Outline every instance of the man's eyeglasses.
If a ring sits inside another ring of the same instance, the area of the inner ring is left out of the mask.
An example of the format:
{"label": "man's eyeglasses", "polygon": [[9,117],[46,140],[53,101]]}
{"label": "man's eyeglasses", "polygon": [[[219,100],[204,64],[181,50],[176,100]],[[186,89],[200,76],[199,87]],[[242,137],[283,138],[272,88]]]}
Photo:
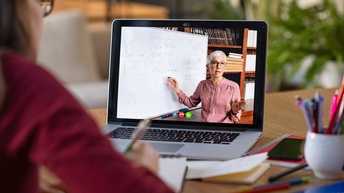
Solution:
{"label": "man's eyeglasses", "polygon": [[54,0],[40,0],[39,3],[40,1],[42,12],[43,10],[43,15],[44,17],[48,15],[52,12],[54,3]]}
{"label": "man's eyeglasses", "polygon": [[211,61],[210,65],[211,64],[213,66],[221,65],[219,66],[222,67],[223,67],[227,64],[223,62]]}

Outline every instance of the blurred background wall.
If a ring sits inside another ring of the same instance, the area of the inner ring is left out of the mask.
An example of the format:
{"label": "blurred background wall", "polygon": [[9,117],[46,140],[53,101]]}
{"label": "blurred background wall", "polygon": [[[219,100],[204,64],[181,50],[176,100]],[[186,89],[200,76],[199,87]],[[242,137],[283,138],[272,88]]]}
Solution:
{"label": "blurred background wall", "polygon": [[134,1],[152,4],[157,4],[170,7],[170,18],[221,19],[235,19],[264,20],[268,22],[270,31],[269,36],[268,61],[268,92],[308,88],[327,88],[338,87],[342,78],[344,70],[343,57],[344,59],[344,1],[340,0],[276,0],[272,1],[268,0],[189,0],[179,1],[161,0],[157,2],[153,0],[136,0]]}
{"label": "blurred background wall", "polygon": [[187,19],[230,19],[253,20],[265,20],[269,25],[268,51],[267,68],[267,91],[272,92],[288,90],[320,87],[325,88],[338,87],[344,73],[344,66],[343,62],[344,56],[344,12],[344,1],[340,0],[226,0],[111,0],[56,0],[56,9],[61,10],[72,8],[79,8],[85,11],[89,18],[90,23],[106,22],[110,23],[113,19],[121,17],[132,18],[145,18],[164,19],[168,18]]}

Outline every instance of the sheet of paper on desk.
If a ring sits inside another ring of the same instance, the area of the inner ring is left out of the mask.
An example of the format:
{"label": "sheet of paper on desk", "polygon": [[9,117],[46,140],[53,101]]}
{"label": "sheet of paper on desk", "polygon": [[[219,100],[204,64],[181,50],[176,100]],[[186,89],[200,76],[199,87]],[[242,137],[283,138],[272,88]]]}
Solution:
{"label": "sheet of paper on desk", "polygon": [[159,172],[158,174],[161,179],[172,189],[176,192],[178,193],[182,191],[183,184],[187,170],[187,162],[185,157],[168,157],[164,158],[160,158],[159,161]]}
{"label": "sheet of paper on desk", "polygon": [[[267,152],[253,155],[239,158],[226,161],[187,161],[188,170],[187,174],[186,179],[200,179],[214,181],[221,181],[225,182],[226,181],[230,182],[237,177],[242,179],[236,179],[236,183],[250,183],[256,179],[262,174],[269,168],[268,164],[261,163],[267,159]],[[249,178],[251,174],[254,175],[254,179],[249,179],[249,181],[244,181]],[[234,177],[229,176],[233,174]],[[245,173],[245,176],[241,175]],[[256,173],[259,172],[259,174]],[[223,179],[220,178],[223,177]]]}

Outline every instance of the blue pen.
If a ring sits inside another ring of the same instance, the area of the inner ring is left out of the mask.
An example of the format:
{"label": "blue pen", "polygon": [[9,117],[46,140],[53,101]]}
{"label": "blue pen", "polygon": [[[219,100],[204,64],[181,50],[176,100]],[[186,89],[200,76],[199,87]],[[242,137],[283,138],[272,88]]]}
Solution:
{"label": "blue pen", "polygon": [[317,131],[316,129],[315,118],[312,106],[313,106],[313,104],[311,100],[306,99],[305,101],[304,99],[304,103],[303,105],[305,106],[307,113],[310,124],[310,128],[312,132],[316,133]]}
{"label": "blue pen", "polygon": [[172,116],[172,114],[165,114],[167,115],[162,115],[161,117],[162,119]]}
{"label": "blue pen", "polygon": [[190,108],[183,108],[178,110],[180,111],[178,112],[184,112],[184,113],[190,110],[188,109]]}
{"label": "blue pen", "polygon": [[318,92],[316,92],[315,95],[312,100],[313,115],[314,119],[314,126],[315,124],[314,132],[321,133],[322,131],[322,115],[321,102],[322,104],[320,93]]}
{"label": "blue pen", "polygon": [[318,93],[318,133],[323,133],[323,107],[324,97],[319,94],[321,93]]}
{"label": "blue pen", "polygon": [[297,100],[296,104],[297,103],[298,104],[302,111],[304,115],[309,131],[310,131],[314,130],[312,129],[312,125],[310,117],[310,113],[309,111],[308,104],[309,100],[302,100],[304,101]]}

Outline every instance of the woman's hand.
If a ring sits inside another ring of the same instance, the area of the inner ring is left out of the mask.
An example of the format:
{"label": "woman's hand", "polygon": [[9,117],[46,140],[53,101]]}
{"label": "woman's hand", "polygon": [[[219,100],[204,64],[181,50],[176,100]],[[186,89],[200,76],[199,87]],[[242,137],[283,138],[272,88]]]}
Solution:
{"label": "woman's hand", "polygon": [[134,167],[140,167],[142,166],[147,168],[153,172],[153,173],[157,174],[159,169],[158,165],[159,163],[159,155],[153,148],[149,143],[143,142],[139,142],[135,144],[134,145],[133,150],[125,154],[124,156],[127,160],[131,162]]}
{"label": "woman's hand", "polygon": [[237,114],[240,110],[243,111],[245,107],[246,103],[247,102],[243,99],[239,101],[237,99],[233,102],[232,102],[231,106],[232,110],[232,113]]}
{"label": "woman's hand", "polygon": [[179,94],[180,90],[179,85],[177,81],[177,80],[172,77],[168,77],[168,84],[171,89],[174,90],[176,94]]}

